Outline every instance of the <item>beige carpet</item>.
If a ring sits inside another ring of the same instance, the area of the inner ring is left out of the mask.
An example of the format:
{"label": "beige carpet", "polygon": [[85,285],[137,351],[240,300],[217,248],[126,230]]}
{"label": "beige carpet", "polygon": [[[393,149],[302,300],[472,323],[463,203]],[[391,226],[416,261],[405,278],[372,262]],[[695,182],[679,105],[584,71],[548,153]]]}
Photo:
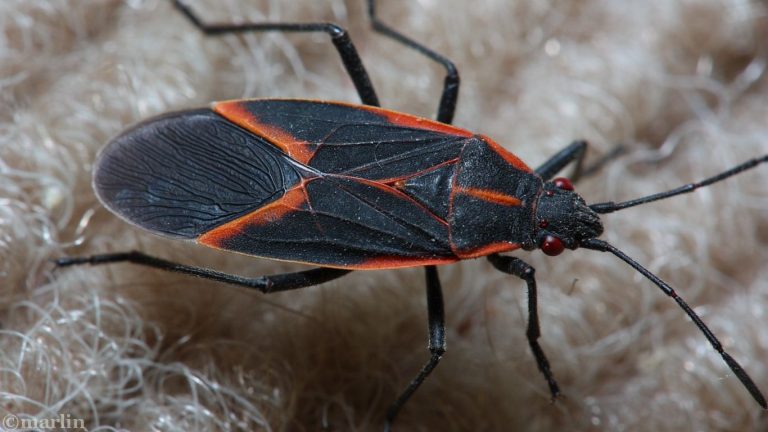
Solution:
{"label": "beige carpet", "polygon": [[[257,275],[305,268],[212,251],[189,243],[169,241],[129,226],[100,207],[90,187],[90,170],[97,150],[110,138],[134,122],[170,110],[202,106],[213,100],[249,97],[300,97],[358,102],[326,36],[268,34],[206,40],[163,0],[6,0],[0,3],[0,409],[4,415],[51,420],[61,415],[83,420],[89,430],[180,431],[255,430],[290,431],[381,431],[386,408],[428,358],[422,270],[359,272],[320,287],[266,296],[248,290],[127,265],[52,271],[50,258],[136,249],[177,261],[244,275]],[[490,136],[535,167],[576,137],[590,140],[592,161],[622,142],[627,153],[576,187],[588,202],[629,199],[698,180],[768,151],[768,6],[757,0],[395,1],[380,4],[381,17],[401,30],[456,61],[463,80],[455,124]],[[439,268],[446,294],[448,351],[438,369],[402,412],[395,431],[589,431],[768,430],[768,418],[674,301],[614,257],[580,249],[551,259],[540,252],[516,252],[538,269],[543,344],[565,396],[553,405],[525,340],[525,290],[521,281],[494,271],[484,259]],[[768,165],[697,193],[605,216],[606,238],[670,283],[689,302],[764,391],[768,391]],[[415,53],[370,32],[361,1],[196,1],[193,6],[212,21],[251,20],[335,21],[350,29],[385,107],[433,117],[443,71]]]}

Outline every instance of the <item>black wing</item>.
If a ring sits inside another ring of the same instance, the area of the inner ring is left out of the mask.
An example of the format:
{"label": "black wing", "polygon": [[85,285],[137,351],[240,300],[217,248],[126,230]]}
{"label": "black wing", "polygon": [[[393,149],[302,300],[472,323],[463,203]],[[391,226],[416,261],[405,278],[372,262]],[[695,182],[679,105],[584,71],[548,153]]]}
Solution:
{"label": "black wing", "polygon": [[[206,109],[170,114],[141,123],[118,136],[102,151],[94,172],[94,187],[105,206],[131,223],[166,236],[192,238],[210,246],[263,257],[347,268],[387,268],[456,261],[449,242],[448,224],[405,193],[375,179],[407,177],[458,157],[464,137],[452,134],[453,127],[432,122],[422,129],[411,115],[400,124],[378,112],[352,106],[303,101],[259,101],[264,108],[272,104],[288,108],[272,112],[272,124],[282,119],[283,130],[273,126],[270,134],[260,134]],[[311,154],[295,147],[312,142]],[[340,110],[349,114],[337,120]]]}

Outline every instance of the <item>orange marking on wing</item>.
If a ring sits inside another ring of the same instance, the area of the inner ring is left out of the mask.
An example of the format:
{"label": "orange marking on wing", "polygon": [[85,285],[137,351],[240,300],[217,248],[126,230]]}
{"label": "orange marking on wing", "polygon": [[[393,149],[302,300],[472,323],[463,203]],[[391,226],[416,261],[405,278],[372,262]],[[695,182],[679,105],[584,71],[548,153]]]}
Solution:
{"label": "orange marking on wing", "polygon": [[506,252],[518,249],[520,248],[520,243],[498,242],[485,245],[474,249],[462,250],[464,251],[455,250],[454,253],[461,259],[469,259],[481,257],[496,253]]}
{"label": "orange marking on wing", "polygon": [[227,101],[214,103],[212,107],[213,111],[221,115],[230,121],[264,138],[274,145],[278,147],[295,160],[303,164],[307,165],[315,153],[312,147],[308,142],[296,139],[294,136],[274,125],[261,122],[256,116],[245,108],[243,101]]}
{"label": "orange marking on wing", "polygon": [[429,119],[391,110],[365,105],[354,105],[342,103],[338,103],[338,105],[345,105],[360,109],[366,110],[384,116],[390,122],[397,125],[423,130],[427,130],[442,133],[469,138],[475,135],[473,133],[464,129]]}
{"label": "orange marking on wing", "polygon": [[456,187],[454,190],[459,193],[471,196],[482,200],[501,205],[510,206],[518,206],[522,205],[522,201],[516,197],[492,190],[473,188]]}
{"label": "orange marking on wing", "polygon": [[332,264],[311,262],[296,260],[286,260],[270,257],[267,259],[285,262],[290,262],[315,266],[319,265],[323,267],[330,268],[354,270],[379,270],[403,268],[418,267],[429,265],[438,265],[455,263],[462,259],[454,256],[444,257],[404,257],[393,256],[389,257],[379,257],[373,258],[357,263],[352,263],[348,264],[340,263]]}
{"label": "orange marking on wing", "polygon": [[457,257],[426,257],[422,258],[400,257],[380,257],[376,258],[372,258],[363,262],[344,266],[340,268],[359,270],[367,270],[390,269],[431,265],[437,265],[453,263],[461,259]]}
{"label": "orange marking on wing", "polygon": [[265,225],[280,219],[290,212],[295,211],[306,201],[304,183],[301,184],[287,191],[281,198],[239,218],[213,229],[201,235],[197,238],[197,242],[204,245],[216,248],[221,248],[221,244],[226,240],[236,236],[243,232],[248,225]]}
{"label": "orange marking on wing", "polygon": [[532,172],[532,169],[516,156],[505,149],[497,143],[490,138],[485,135],[478,135],[484,141],[498,154],[509,163],[516,168],[522,171],[527,172]]}
{"label": "orange marking on wing", "polygon": [[411,173],[398,177],[389,178],[381,179],[376,180],[377,182],[392,186],[400,189],[405,186],[405,185],[409,179],[424,175],[431,172],[444,167],[448,165],[454,164],[459,161],[459,158],[454,158],[438,164],[431,167],[415,173]]}
{"label": "orange marking on wing", "polygon": [[444,225],[448,225],[448,222],[434,214],[407,194],[399,190],[393,185],[384,184],[377,181],[374,181],[361,178],[354,178],[354,181],[365,184],[380,190],[385,193],[396,196],[400,199],[413,203],[427,214],[440,223]]}

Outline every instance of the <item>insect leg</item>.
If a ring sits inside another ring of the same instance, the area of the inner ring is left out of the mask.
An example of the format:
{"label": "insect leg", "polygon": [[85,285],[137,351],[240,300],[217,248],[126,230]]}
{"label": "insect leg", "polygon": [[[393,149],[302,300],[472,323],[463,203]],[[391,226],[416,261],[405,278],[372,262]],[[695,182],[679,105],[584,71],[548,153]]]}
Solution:
{"label": "insect leg", "polygon": [[580,140],[573,142],[546,161],[534,171],[546,181],[549,181],[561,170],[570,163],[576,161],[576,165],[570,179],[576,182],[581,175],[583,163],[586,151],[588,145],[586,141]]}
{"label": "insect leg", "polygon": [[96,265],[124,262],[128,262],[167,271],[181,273],[225,283],[256,289],[264,293],[292,290],[320,284],[346,275],[350,270],[327,268],[318,268],[297,272],[247,278],[204,268],[176,263],[134,251],[129,252],[104,254],[85,257],[68,257],[60,258],[54,261],[57,267],[66,267],[85,264]]}
{"label": "insect leg", "polygon": [[[418,374],[388,410],[386,418],[385,431],[389,431],[395,418],[402,407],[437,365],[446,349],[443,298],[442,291],[436,266],[425,266],[425,273],[427,288],[429,335],[429,349],[431,353],[431,357]],[[412,39],[393,29],[379,19],[376,13],[376,0],[367,0],[368,14],[374,31],[392,39],[420,53],[443,66],[446,71],[442,92],[438,107],[437,120],[447,124],[452,123],[455,112],[460,84],[460,80],[458,70],[452,61]]]}
{"label": "insect leg", "polygon": [[508,274],[514,275],[522,279],[526,282],[528,290],[528,312],[529,316],[526,334],[530,347],[535,357],[539,370],[544,376],[548,384],[553,401],[560,393],[559,387],[552,373],[549,362],[543,350],[538,342],[540,335],[540,331],[537,302],[537,289],[535,277],[535,269],[519,258],[493,254],[488,256],[488,259],[496,269]]}
{"label": "insect leg", "polygon": [[583,168],[581,174],[581,178],[586,178],[598,173],[607,163],[616,158],[622,155],[626,152],[627,148],[623,144],[618,144],[613,147],[610,151],[606,153],[597,160],[593,161]]}
{"label": "insect leg", "polygon": [[436,266],[425,266],[428,314],[429,337],[428,348],[431,354],[429,361],[425,364],[417,375],[389,408],[386,415],[385,431],[389,431],[397,415],[403,406],[438,364],[446,349],[445,328],[443,296],[440,282]]}
{"label": "insect leg", "polygon": [[460,84],[460,80],[458,71],[455,65],[452,61],[432,50],[395,30],[384,23],[376,16],[376,0],[367,0],[368,12],[374,31],[386,36],[406,46],[415,50],[443,66],[446,71],[442,93],[438,108],[437,120],[444,123],[451,123],[455,112]]}
{"label": "insect leg", "polygon": [[174,0],[173,5],[196,27],[205,34],[209,36],[216,36],[237,33],[274,31],[283,32],[324,32],[328,34],[341,59],[347,73],[354,83],[362,103],[379,107],[379,101],[368,74],[351,39],[346,31],[337,25],[330,23],[252,23],[230,24],[208,24],[202,21],[183,0]]}
{"label": "insect leg", "polygon": [[546,161],[535,170],[545,180],[549,180],[557,174],[562,169],[575,160],[576,164],[573,171],[570,176],[570,179],[575,182],[582,178],[585,178],[595,174],[609,161],[619,156],[624,153],[625,149],[623,145],[617,145],[610,151],[597,160],[585,166],[584,161],[588,145],[587,141],[579,140],[573,142],[565,148]]}

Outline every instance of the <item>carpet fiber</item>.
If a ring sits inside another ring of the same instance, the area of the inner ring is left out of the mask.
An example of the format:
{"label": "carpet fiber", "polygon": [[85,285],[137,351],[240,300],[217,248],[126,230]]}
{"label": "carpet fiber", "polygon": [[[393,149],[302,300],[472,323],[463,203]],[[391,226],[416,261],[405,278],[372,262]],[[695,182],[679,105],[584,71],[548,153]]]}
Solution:
{"label": "carpet fiber", "polygon": [[[204,38],[164,0],[4,0],[0,8],[0,412],[23,419],[81,418],[88,430],[181,431],[256,430],[285,431],[381,431],[385,410],[428,358],[422,269],[358,272],[319,287],[270,295],[125,264],[53,270],[51,258],[135,249],[179,262],[252,276],[306,268],[214,251],[189,243],[168,241],[128,225],[101,207],[90,187],[90,171],[99,147],[129,125],[162,112],[207,105],[210,101],[251,97],[298,97],[359,102],[326,35],[268,34]],[[758,0],[579,0],[381,1],[381,19],[455,61],[463,78],[455,124],[490,136],[534,167],[576,138],[590,140],[589,163],[621,145],[624,154],[575,186],[588,202],[620,201],[676,187],[768,153],[768,8]],[[538,251],[514,253],[537,268],[543,345],[564,395],[553,404],[527,344],[525,284],[495,271],[483,258],[440,268],[446,299],[448,350],[439,367],[401,412],[395,431],[768,430],[768,418],[676,303],[614,256],[581,249],[551,259]],[[605,238],[667,281],[688,301],[763,391],[768,391],[768,165],[695,193],[605,216]],[[193,1],[194,8],[209,21],[333,21],[349,29],[385,107],[434,117],[444,71],[422,56],[370,31],[362,1]]]}

